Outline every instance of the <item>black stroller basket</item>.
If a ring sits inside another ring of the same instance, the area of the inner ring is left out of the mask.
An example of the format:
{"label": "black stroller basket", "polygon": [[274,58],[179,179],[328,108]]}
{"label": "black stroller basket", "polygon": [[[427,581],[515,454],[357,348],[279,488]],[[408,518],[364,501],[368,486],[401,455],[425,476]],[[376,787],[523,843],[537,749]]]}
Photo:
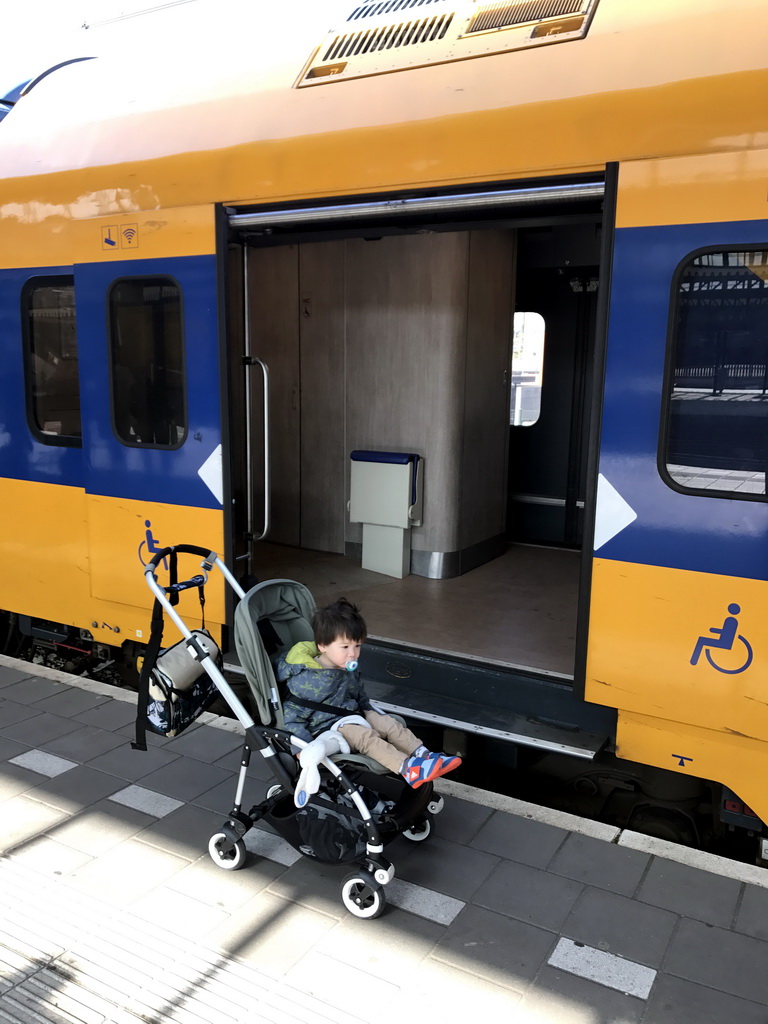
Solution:
{"label": "black stroller basket", "polygon": [[[177,545],[159,550],[144,568],[146,582],[155,597],[152,632],[142,673],[148,678],[164,655],[158,653],[162,630],[156,623],[166,613],[182,634],[181,644],[227,704],[245,732],[234,804],[227,820],[211,838],[208,851],[217,865],[230,871],[242,867],[246,858],[245,836],[262,818],[299,852],[322,862],[358,864],[356,871],[343,880],[341,896],[345,907],[358,918],[378,917],[385,905],[384,887],[394,878],[394,867],[383,854],[385,844],[400,834],[418,842],[431,832],[430,817],[442,809],[442,798],[434,796],[431,782],[414,791],[401,779],[360,755],[323,757],[319,764],[322,786],[300,807],[295,806],[294,795],[299,769],[296,757],[307,744],[282,728],[282,709],[270,655],[312,635],[308,620],[315,608],[310,592],[292,579],[261,582],[246,593],[216,552],[192,545]],[[228,682],[206,636],[189,629],[177,610],[180,594],[197,588],[203,604],[202,590],[210,572],[218,568],[239,599],[235,617],[235,643],[260,722],[255,720]],[[246,812],[242,809],[247,771],[254,750],[264,758],[276,780],[263,801]],[[176,567],[179,554],[200,557],[200,573],[178,581]],[[166,587],[157,582],[157,573],[166,558],[173,578]]]}

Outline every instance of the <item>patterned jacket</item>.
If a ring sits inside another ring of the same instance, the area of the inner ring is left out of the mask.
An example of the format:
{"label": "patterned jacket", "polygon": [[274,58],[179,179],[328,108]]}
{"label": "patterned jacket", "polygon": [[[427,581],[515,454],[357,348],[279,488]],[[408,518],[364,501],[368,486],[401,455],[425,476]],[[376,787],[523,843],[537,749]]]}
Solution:
{"label": "patterned jacket", "polygon": [[362,714],[373,707],[361,683],[358,670],[351,672],[340,669],[326,669],[315,660],[319,653],[313,641],[302,641],[276,660],[275,670],[283,695],[284,728],[301,739],[307,742],[328,729],[343,715],[338,710],[321,711],[299,705],[291,700],[291,695],[342,709],[349,714]]}

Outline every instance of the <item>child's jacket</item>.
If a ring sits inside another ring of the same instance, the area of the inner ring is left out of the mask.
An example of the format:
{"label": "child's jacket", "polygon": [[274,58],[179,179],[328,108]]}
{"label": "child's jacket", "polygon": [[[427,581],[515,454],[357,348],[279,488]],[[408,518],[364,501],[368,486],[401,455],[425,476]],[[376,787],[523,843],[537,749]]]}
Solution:
{"label": "child's jacket", "polygon": [[[302,641],[278,658],[275,667],[276,677],[281,684],[284,720],[284,728],[306,742],[330,728],[344,714],[361,714],[373,708],[361,683],[358,670],[351,672],[341,669],[326,669],[315,660],[319,653],[317,646],[313,641]],[[291,694],[303,699],[333,706],[327,711],[305,707],[291,701]]]}

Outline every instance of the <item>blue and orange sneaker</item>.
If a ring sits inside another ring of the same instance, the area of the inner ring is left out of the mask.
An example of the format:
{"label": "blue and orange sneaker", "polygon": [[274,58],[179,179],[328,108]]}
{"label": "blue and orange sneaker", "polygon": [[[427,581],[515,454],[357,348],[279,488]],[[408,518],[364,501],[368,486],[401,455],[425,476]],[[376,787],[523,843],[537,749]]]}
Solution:
{"label": "blue and orange sneaker", "polygon": [[428,752],[423,756],[413,755],[407,758],[403,764],[401,774],[412,788],[417,788],[426,782],[429,782],[459,767],[462,762],[461,757],[437,753]]}

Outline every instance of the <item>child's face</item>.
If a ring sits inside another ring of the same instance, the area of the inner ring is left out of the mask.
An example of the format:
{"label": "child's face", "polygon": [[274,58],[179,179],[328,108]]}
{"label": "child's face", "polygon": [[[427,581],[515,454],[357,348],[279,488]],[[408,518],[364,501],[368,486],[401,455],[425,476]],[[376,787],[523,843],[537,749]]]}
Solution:
{"label": "child's face", "polygon": [[320,662],[327,668],[345,669],[348,662],[359,660],[362,643],[358,641],[353,641],[347,638],[338,638],[329,645],[317,644],[320,652]]}

